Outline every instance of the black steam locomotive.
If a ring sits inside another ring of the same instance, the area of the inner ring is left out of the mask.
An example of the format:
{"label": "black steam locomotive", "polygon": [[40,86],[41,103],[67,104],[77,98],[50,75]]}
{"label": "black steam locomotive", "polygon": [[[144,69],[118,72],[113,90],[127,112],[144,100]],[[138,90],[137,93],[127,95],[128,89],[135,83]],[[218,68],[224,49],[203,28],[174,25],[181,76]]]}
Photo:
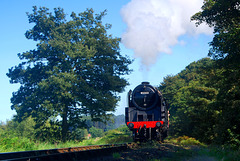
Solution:
{"label": "black steam locomotive", "polygon": [[161,92],[149,84],[149,82],[143,82],[139,85],[132,91],[131,89],[128,93],[128,107],[125,108],[125,121],[128,127],[133,133],[133,137],[134,141],[154,140],[163,141],[164,138],[167,137],[169,125],[169,118],[168,105]]}

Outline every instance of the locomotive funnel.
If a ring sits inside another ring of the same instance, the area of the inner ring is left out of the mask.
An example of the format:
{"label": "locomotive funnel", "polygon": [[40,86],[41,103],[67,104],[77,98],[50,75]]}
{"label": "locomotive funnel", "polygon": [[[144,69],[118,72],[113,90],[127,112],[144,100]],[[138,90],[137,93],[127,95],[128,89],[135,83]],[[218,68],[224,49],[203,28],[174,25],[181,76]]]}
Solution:
{"label": "locomotive funnel", "polygon": [[147,82],[143,82],[140,84],[145,85],[149,85],[151,83]]}

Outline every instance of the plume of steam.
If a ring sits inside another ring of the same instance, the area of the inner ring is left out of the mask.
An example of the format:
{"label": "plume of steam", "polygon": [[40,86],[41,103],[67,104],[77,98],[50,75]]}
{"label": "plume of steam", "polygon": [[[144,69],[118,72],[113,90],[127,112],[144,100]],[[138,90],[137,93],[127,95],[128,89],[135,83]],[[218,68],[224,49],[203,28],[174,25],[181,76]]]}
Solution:
{"label": "plume of steam", "polygon": [[127,30],[122,36],[122,42],[126,47],[134,50],[135,56],[137,58],[141,58],[141,61],[147,68],[156,62],[157,58],[160,53],[164,53],[171,54],[171,47],[176,44],[181,43],[178,39],[179,36],[186,34],[190,34],[194,35],[202,33],[207,34],[212,34],[212,29],[205,25],[203,25],[196,27],[194,22],[190,22],[190,17],[194,14],[200,10],[204,0],[132,0],[122,8],[121,13],[123,20],[127,25]]}

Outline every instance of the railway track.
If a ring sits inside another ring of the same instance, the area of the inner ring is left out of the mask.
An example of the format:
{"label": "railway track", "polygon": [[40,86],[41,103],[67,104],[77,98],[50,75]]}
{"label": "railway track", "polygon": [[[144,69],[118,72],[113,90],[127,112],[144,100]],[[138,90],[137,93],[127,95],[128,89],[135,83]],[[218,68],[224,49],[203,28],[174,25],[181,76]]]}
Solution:
{"label": "railway track", "polygon": [[120,151],[125,150],[128,148],[129,143],[124,143],[126,144],[118,144],[98,145],[84,146],[78,147],[74,147],[55,149],[41,150],[33,151],[13,152],[4,153],[0,153],[0,160],[9,161],[51,161],[55,160],[60,161],[67,160],[65,161],[75,160],[73,161],[82,160],[90,160],[96,158],[96,159],[101,156],[108,155],[112,153]]}

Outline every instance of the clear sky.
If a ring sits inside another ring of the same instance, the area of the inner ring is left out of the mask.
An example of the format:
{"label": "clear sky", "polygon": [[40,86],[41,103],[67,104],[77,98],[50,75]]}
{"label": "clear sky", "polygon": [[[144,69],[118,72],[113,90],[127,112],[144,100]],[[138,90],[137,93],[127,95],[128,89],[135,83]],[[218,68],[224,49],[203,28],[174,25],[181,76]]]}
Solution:
{"label": "clear sky", "polygon": [[195,6],[201,7],[203,0],[86,0],[5,0],[1,0],[0,7],[0,74],[0,121],[10,120],[15,113],[11,108],[10,100],[13,92],[18,90],[20,84],[10,84],[9,79],[6,75],[8,69],[19,64],[21,62],[17,55],[18,54],[35,48],[35,42],[26,39],[24,33],[33,26],[29,24],[26,12],[32,12],[32,6],[45,7],[49,8],[51,11],[55,8],[60,7],[64,9],[65,13],[70,15],[72,11],[79,13],[86,10],[86,8],[93,8],[96,14],[107,9],[107,15],[103,22],[112,24],[112,29],[108,32],[114,36],[123,38],[123,43],[121,43],[121,53],[135,60],[130,67],[133,71],[130,75],[126,76],[130,84],[121,95],[121,100],[115,114],[123,114],[126,105],[127,90],[132,89],[143,81],[149,81],[152,85],[157,86],[162,82],[164,77],[168,75],[175,75],[185,68],[188,64],[207,56],[209,47],[208,43],[212,40],[211,30],[207,28],[200,28],[195,30],[194,22],[190,22],[190,16],[197,11],[191,10]]}

